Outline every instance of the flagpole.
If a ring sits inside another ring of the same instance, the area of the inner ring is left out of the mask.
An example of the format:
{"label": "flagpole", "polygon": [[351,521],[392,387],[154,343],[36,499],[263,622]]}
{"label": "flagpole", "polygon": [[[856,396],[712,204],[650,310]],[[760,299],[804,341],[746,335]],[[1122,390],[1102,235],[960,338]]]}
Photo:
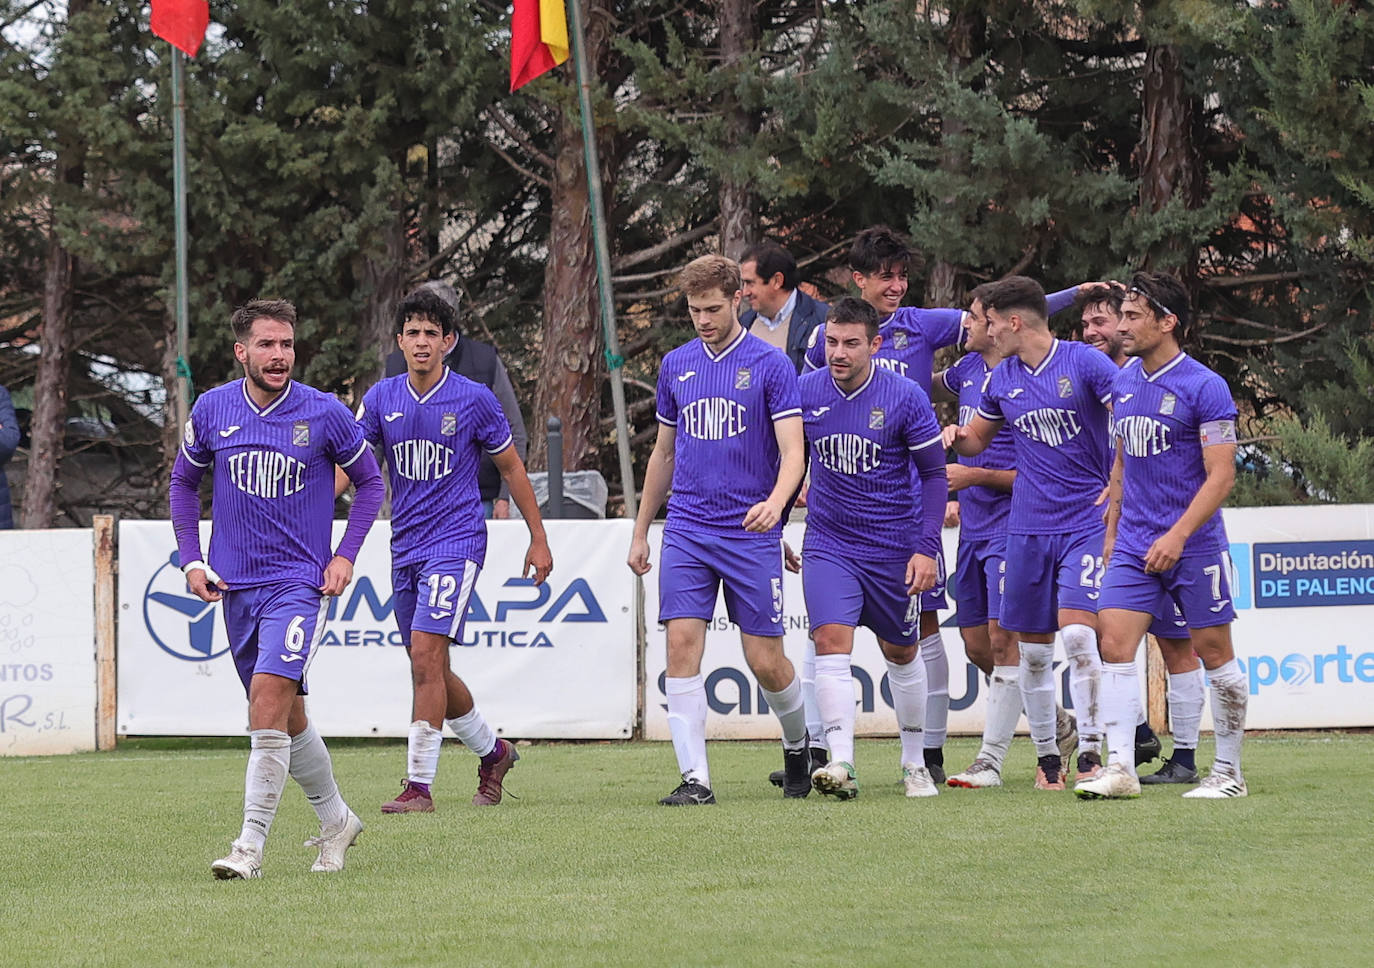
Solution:
{"label": "flagpole", "polygon": [[592,120],[591,81],[583,37],[584,25],[581,0],[567,0],[572,55],[576,72],[593,233],[606,361],[609,369],[626,518],[634,519],[637,514],[637,501],[624,389],[623,359],[618,339],[599,161]]}
{"label": "flagpole", "polygon": [[173,167],[175,228],[175,258],[176,280],[175,304],[177,351],[177,397],[175,404],[178,426],[182,426],[188,417],[191,389],[188,355],[189,311],[187,255],[188,244],[187,207],[187,173],[186,168],[184,55],[179,49],[172,47],[172,83],[174,152]]}

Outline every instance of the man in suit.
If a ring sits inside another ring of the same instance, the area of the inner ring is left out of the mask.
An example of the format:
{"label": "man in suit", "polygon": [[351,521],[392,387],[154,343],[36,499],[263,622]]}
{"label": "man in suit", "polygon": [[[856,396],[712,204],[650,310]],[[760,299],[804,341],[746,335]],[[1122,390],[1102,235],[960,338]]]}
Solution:
{"label": "man in suit", "polygon": [[[526,456],[528,437],[522,414],[507,370],[494,347],[460,334],[445,359],[446,364],[458,374],[492,389],[512,430],[514,450],[523,462]],[[478,472],[479,490],[486,518],[509,519],[510,494],[504,481],[489,455],[483,455]],[[459,298],[453,286],[438,280],[424,283],[418,289],[431,290],[459,313]],[[408,371],[405,359],[399,349],[393,349],[387,358],[385,375],[389,377]]]}
{"label": "man in suit", "polygon": [[792,255],[774,242],[761,242],[747,249],[741,259],[742,291],[751,308],[740,315],[740,322],[747,330],[785,352],[791,360],[797,372],[801,374],[808,339],[817,326],[825,320],[829,307],[799,290],[797,264]]}

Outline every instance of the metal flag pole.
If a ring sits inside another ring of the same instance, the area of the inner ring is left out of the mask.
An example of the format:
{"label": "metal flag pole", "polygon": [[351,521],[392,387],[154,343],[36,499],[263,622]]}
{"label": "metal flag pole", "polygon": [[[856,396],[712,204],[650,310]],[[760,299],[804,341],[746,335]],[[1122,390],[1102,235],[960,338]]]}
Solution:
{"label": "metal flag pole", "polygon": [[591,84],[583,37],[584,25],[581,0],[568,0],[570,38],[577,79],[585,161],[588,183],[606,360],[609,372],[615,418],[617,443],[626,517],[633,519],[638,512],[624,389],[623,359],[618,340],[599,162],[592,121]]}
{"label": "metal flag pole", "polygon": [[172,83],[174,148],[173,169],[175,226],[176,293],[175,305],[177,348],[177,396],[175,404],[178,426],[183,426],[189,414],[191,384],[188,357],[189,311],[187,255],[188,243],[186,142],[185,137],[185,92],[184,71],[185,55],[173,46],[172,53]]}

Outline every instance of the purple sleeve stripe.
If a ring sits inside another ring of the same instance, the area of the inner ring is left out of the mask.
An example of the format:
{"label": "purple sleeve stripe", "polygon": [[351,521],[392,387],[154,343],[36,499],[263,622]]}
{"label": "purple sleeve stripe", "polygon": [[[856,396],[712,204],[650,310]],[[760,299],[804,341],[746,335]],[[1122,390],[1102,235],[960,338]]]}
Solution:
{"label": "purple sleeve stripe", "polygon": [[495,448],[487,448],[486,451],[489,454],[494,455],[499,453],[513,445],[513,435],[508,435],[504,442]]}
{"label": "purple sleeve stripe", "polygon": [[939,434],[926,441],[915,445],[908,449],[912,451],[922,450],[933,445],[942,444],[943,436]]}
{"label": "purple sleeve stripe", "polygon": [[1001,421],[1005,419],[1001,416],[993,415],[984,410],[984,409],[980,407],[976,409],[977,415],[981,416],[991,421]]}
{"label": "purple sleeve stripe", "polygon": [[676,420],[670,420],[661,413],[656,411],[655,417],[660,423],[670,427],[676,427]]}
{"label": "purple sleeve stripe", "polygon": [[361,455],[366,450],[368,446],[367,442],[365,441],[360,444],[358,451],[346,462],[339,465],[340,467],[345,469],[352,465]]}
{"label": "purple sleeve stripe", "polygon": [[799,416],[803,413],[800,407],[796,407],[790,409],[773,413],[771,419],[775,422],[779,420],[794,416]]}
{"label": "purple sleeve stripe", "polygon": [[191,463],[198,467],[207,468],[211,465],[209,461],[204,463],[194,460],[186,450],[185,446],[183,443],[181,450],[182,455]]}

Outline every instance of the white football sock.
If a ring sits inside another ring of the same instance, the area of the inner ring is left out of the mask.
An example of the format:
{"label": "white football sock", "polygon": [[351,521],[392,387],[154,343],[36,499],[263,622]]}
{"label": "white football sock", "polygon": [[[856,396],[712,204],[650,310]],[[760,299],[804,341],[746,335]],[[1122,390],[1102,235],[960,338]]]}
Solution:
{"label": "white football sock", "polygon": [[1120,663],[1103,663],[1101,677],[1102,716],[1106,731],[1109,760],[1135,775],[1134,755],[1135,731],[1139,719],[1140,683],[1135,661]]}
{"label": "white football sock", "polygon": [[410,725],[408,736],[408,780],[428,786],[433,784],[437,769],[443,735],[441,730],[422,720],[417,720]]}
{"label": "white football sock", "polygon": [[806,718],[800,677],[795,675],[792,681],[780,692],[773,692],[759,686],[769,706],[778,718],[782,731],[782,744],[785,749],[798,749],[806,745],[807,733]]}
{"label": "white football sock", "polygon": [[800,675],[807,730],[810,736],[812,748],[822,747],[824,743],[824,731],[820,716],[816,698],[815,681],[815,653],[814,642],[808,638],[802,659]]}
{"label": "white football sock", "polygon": [[1228,772],[1236,776],[1241,776],[1241,752],[1248,702],[1248,684],[1236,660],[1232,659],[1220,667],[1207,673],[1212,692],[1212,709],[1216,747],[1214,771]]}
{"label": "white football sock", "polygon": [[818,655],[816,659],[816,683],[817,701],[824,729],[824,733],[832,762],[843,762],[853,764],[854,748],[854,728],[856,713],[850,654],[831,655]]}
{"label": "white football sock", "polygon": [[929,670],[925,662],[914,660],[906,664],[899,665],[885,659],[888,672],[888,680],[899,730],[901,746],[900,765],[913,764],[921,768],[925,765],[923,749],[927,744],[923,743],[924,725],[928,720],[926,703],[929,695],[926,679]]}
{"label": "white football sock", "polygon": [[665,688],[668,710],[668,722],[680,773],[686,778],[709,788],[710,780],[705,741],[707,702],[703,677],[699,674],[691,677],[665,677]]}
{"label": "white football sock", "polygon": [[312,722],[299,734],[290,740],[289,774],[299,785],[314,809],[323,829],[335,827],[347,819],[348,809],[339,792],[332,770],[332,761],[326,745]]}
{"label": "white football sock", "polygon": [[1021,714],[1023,703],[1020,685],[1020,666],[995,666],[989,684],[982,744],[978,757],[993,763],[1000,772]]}
{"label": "white football sock", "polygon": [[[949,706],[949,665],[944,641],[939,629],[918,642],[921,658],[925,666],[926,692],[926,706],[924,716],[924,748],[940,749],[946,740]],[[922,759],[909,762],[923,763]]]}
{"label": "white football sock", "polygon": [[1072,624],[1060,629],[1070,670],[1069,685],[1077,721],[1080,752],[1098,751],[1102,734],[1100,700],[1102,664],[1094,631],[1086,625]]}
{"label": "white football sock", "polygon": [[1203,708],[1206,700],[1205,673],[1200,669],[1178,674],[1168,674],[1167,700],[1175,748],[1196,749],[1198,745]]}
{"label": "white football sock", "polygon": [[1055,701],[1056,695],[1053,665],[1053,643],[1034,643],[1022,641],[1020,645],[1020,686],[1023,704],[1037,756],[1058,755],[1055,733]]}
{"label": "white football sock", "polygon": [[280,801],[289,771],[291,755],[291,738],[284,731],[264,729],[250,731],[251,750],[246,771],[243,826],[237,842],[258,851],[262,851]]}
{"label": "white football sock", "polygon": [[454,734],[467,748],[480,757],[485,756],[494,750],[497,744],[497,737],[474,702],[473,708],[463,716],[446,720],[447,724]]}

